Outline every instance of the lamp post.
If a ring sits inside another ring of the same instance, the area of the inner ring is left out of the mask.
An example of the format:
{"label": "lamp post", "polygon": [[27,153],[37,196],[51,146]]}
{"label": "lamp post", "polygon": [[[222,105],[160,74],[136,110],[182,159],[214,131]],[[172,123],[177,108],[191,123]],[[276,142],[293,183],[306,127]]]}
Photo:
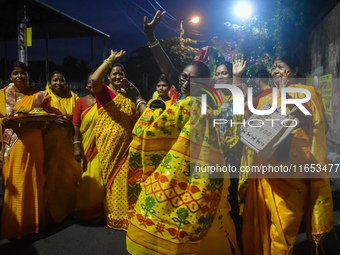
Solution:
{"label": "lamp post", "polygon": [[[184,33],[183,20],[181,20],[180,27],[180,40],[183,39],[184,35]],[[190,20],[187,22],[197,23],[201,20],[198,18],[200,17],[196,16],[194,17]]]}
{"label": "lamp post", "polygon": [[180,41],[181,41],[184,35],[183,20],[181,20],[180,27]]}
{"label": "lamp post", "polygon": [[23,0],[19,2],[19,7],[17,13],[17,17],[18,25],[17,29],[18,33],[18,60],[26,64],[27,65],[28,64],[27,51],[27,47],[25,42],[26,38],[25,29],[26,31],[27,26],[26,9],[26,5]]}

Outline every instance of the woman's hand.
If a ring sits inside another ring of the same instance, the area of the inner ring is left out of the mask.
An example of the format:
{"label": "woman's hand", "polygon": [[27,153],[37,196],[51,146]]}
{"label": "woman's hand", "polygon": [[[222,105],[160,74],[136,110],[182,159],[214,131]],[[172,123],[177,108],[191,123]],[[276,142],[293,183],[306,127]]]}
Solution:
{"label": "woman's hand", "polygon": [[62,116],[58,117],[55,121],[55,123],[63,127],[70,126],[68,125],[73,125],[71,120],[70,120],[65,116]]}
{"label": "woman's hand", "polygon": [[144,27],[143,25],[144,32],[146,35],[150,43],[154,41],[150,41],[150,37],[151,39],[154,35],[153,34],[156,27],[159,22],[163,17],[165,15],[166,11],[163,11],[162,13],[158,10],[153,18],[153,20],[149,23],[148,24],[148,19],[145,15],[144,20]]}
{"label": "woman's hand", "polygon": [[234,61],[233,62],[233,77],[241,77],[244,72],[246,69],[247,65],[247,61],[244,60],[244,54],[236,54],[234,59],[234,57],[233,56]]}
{"label": "woman's hand", "polygon": [[10,128],[15,129],[13,128],[18,128],[19,124],[19,123],[15,121],[8,118],[9,117],[5,117],[1,119],[1,123],[4,128]]}
{"label": "woman's hand", "polygon": [[1,123],[4,128],[10,128],[19,136],[28,129],[30,128],[34,128],[43,129],[46,127],[46,123],[45,122],[35,121],[29,121],[24,123],[20,123],[16,121],[10,119],[6,117],[4,117],[3,119],[2,117]]}
{"label": "woman's hand", "polygon": [[241,77],[245,70],[247,65],[247,61],[244,60],[244,55],[239,54],[235,54],[235,60],[233,55],[233,84],[240,84],[242,83],[242,79]]}
{"label": "woman's hand", "polygon": [[284,88],[282,87],[287,87],[290,83],[291,82],[289,78],[290,78],[290,74],[289,70],[285,70],[285,71],[282,76],[281,79],[281,81],[279,83],[279,89]]}
{"label": "woman's hand", "polygon": [[140,92],[139,92],[138,88],[129,81],[124,77],[120,80],[122,87],[126,92],[126,94],[134,103],[137,99],[141,98]]}
{"label": "woman's hand", "polygon": [[126,52],[127,51],[120,50],[119,52],[117,51],[113,51],[111,48],[111,53],[109,57],[106,59],[112,64],[121,58]]}
{"label": "woman's hand", "polygon": [[124,88],[125,92],[124,94],[132,101],[135,103],[136,103],[137,108],[137,112],[138,110],[140,114],[142,114],[146,108],[146,102],[142,98],[139,91],[137,87],[130,82],[125,78],[125,77],[121,79],[122,88]]}
{"label": "woman's hand", "polygon": [[83,157],[83,147],[81,142],[79,143],[75,143],[74,146],[74,158],[77,160],[75,161],[81,162],[81,161]]}

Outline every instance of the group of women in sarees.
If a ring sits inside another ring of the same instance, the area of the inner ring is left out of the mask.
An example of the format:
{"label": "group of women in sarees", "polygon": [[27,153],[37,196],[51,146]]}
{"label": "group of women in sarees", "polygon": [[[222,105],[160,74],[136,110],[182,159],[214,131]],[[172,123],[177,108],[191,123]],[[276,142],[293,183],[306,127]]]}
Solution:
{"label": "group of women in sarees", "polygon": [[[224,118],[240,123],[251,115],[245,103],[245,115],[233,115],[233,96],[226,90],[216,91],[224,106],[217,105],[208,97],[206,114],[201,114],[202,97],[194,94],[198,89],[193,82],[197,78],[210,78],[210,69],[204,62],[197,60],[188,64],[181,73],[177,71],[155,37],[154,29],[165,14],[158,11],[152,21],[144,20],[144,30],[151,50],[163,74],[157,86],[158,96],[147,104],[141,96],[137,88],[125,78],[124,66],[116,63],[126,52],[111,51],[110,55],[89,78],[87,88],[91,94],[80,99],[64,85],[64,75],[59,72],[53,74],[45,92],[37,92],[27,87],[27,68],[19,64],[14,67],[11,75],[12,83],[0,91],[0,109],[5,161],[3,171],[4,199],[2,221],[2,238],[19,238],[24,234],[38,232],[42,222],[60,222],[75,209],[79,218],[95,218],[105,213],[106,227],[127,231],[126,241],[127,249],[131,254],[291,254],[302,220],[306,221],[308,238],[318,247],[333,228],[333,206],[328,174],[324,172],[314,178],[304,176],[300,178],[278,178],[262,175],[241,175],[232,186],[238,188],[241,215],[243,220],[242,235],[237,235],[234,222],[229,213],[231,209],[230,196],[237,196],[236,191],[228,192],[230,177],[227,172],[213,175],[206,171],[196,171],[214,165],[238,164],[243,166],[264,165],[316,164],[327,165],[324,98],[316,88],[294,83],[294,77],[298,76],[298,63],[292,60],[293,55],[282,54],[275,59],[272,68],[272,76],[278,91],[278,106],[281,105],[281,89],[287,86],[308,89],[312,98],[304,105],[312,115],[306,116],[296,113],[301,123],[294,130],[284,149],[279,146],[270,158],[264,158],[245,145],[241,156],[238,126],[213,126],[213,119]],[[217,83],[232,83],[242,89],[241,76],[247,66],[243,56],[237,55],[234,63],[223,62],[218,66],[215,74]],[[46,125],[38,122],[18,123],[8,117],[23,107],[27,111],[40,106],[47,112],[56,113],[60,117]],[[272,88],[266,86],[255,104],[257,109],[272,101],[273,93]],[[302,93],[289,93],[289,98],[305,98]],[[108,72],[109,86],[101,83]]]}
{"label": "group of women in sarees", "polygon": [[[219,109],[208,103],[207,115],[201,115],[201,97],[190,96],[190,90],[196,89],[194,85],[189,86],[191,78],[209,78],[209,69],[203,62],[195,61],[186,66],[181,74],[176,73],[175,69],[161,47],[153,32],[164,13],[157,12],[150,24],[145,17],[144,30],[148,40],[148,45],[162,71],[171,81],[176,74],[179,78],[179,89],[185,97],[174,102],[164,110],[147,108],[133,128],[133,137],[128,156],[129,165],[128,186],[129,212],[132,211],[127,232],[127,250],[132,254],[242,254],[292,254],[301,223],[305,221],[307,228],[307,237],[313,244],[314,252],[322,251],[321,243],[334,226],[333,207],[329,173],[285,178],[279,176],[253,175],[240,175],[239,187],[240,212],[243,220],[241,240],[237,240],[234,224],[229,215],[230,205],[227,200],[230,181],[228,175],[217,176],[195,171],[197,166],[201,167],[219,164],[225,165],[224,156],[239,143],[239,133],[237,127],[222,129],[212,127],[212,118],[223,116],[239,123],[249,117],[249,109],[245,103],[245,116],[236,116],[232,114],[232,94],[217,92],[230,107]],[[326,121],[323,96],[316,88],[295,83],[295,77],[299,77],[299,64],[295,59],[295,54],[281,54],[276,57],[272,67],[272,75],[275,85],[278,89],[278,107],[281,106],[281,88],[286,87],[308,89],[312,98],[304,105],[312,115],[305,116],[298,111],[294,113],[301,123],[292,131],[291,140],[284,142],[286,147],[281,146],[267,159],[255,153],[249,148],[244,146],[242,155],[230,154],[239,158],[239,164],[246,166],[263,165],[318,164],[324,166],[328,165],[325,134]],[[238,55],[232,67],[223,62],[216,70],[216,81],[224,79],[223,83],[231,83],[231,77],[235,86],[239,86],[240,77],[245,68],[246,62]],[[266,87],[255,105],[259,109],[268,102],[272,102],[272,88]],[[305,98],[304,93],[289,93],[288,98]],[[288,107],[287,112],[292,109]]]}
{"label": "group of women in sarees", "polygon": [[[65,84],[65,77],[63,73],[57,71],[52,74],[45,91],[36,91],[28,86],[29,75],[27,66],[21,62],[15,62],[10,76],[11,83],[0,91],[1,98],[0,102],[1,130],[3,160],[2,179],[4,197],[2,207],[1,238],[9,238],[19,239],[26,234],[39,232],[41,228],[51,222],[59,223],[75,211],[77,191],[81,176],[78,163],[73,156],[72,136],[73,132],[72,117],[73,108],[78,97]],[[30,117],[29,113],[34,111],[40,113],[50,113],[49,117],[43,116]]]}

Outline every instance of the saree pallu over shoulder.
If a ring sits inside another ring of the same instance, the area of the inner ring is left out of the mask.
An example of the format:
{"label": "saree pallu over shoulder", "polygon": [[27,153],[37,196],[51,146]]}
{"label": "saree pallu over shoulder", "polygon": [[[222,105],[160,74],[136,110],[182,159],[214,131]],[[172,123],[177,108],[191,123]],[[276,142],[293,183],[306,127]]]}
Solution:
{"label": "saree pallu over shoulder", "polygon": [[127,196],[127,183],[128,165],[126,160],[128,152],[129,145],[131,141],[132,130],[135,122],[136,114],[135,104],[123,94],[118,94],[114,99],[99,109],[95,130],[97,147],[99,155],[101,172],[103,180],[103,184],[106,190],[106,196],[104,206],[107,226],[113,228],[126,230],[128,225],[128,218],[127,211],[128,207]]}
{"label": "saree pallu over shoulder", "polygon": [[99,217],[103,212],[103,203],[105,194],[100,170],[99,157],[96,145],[95,125],[97,120],[98,112],[96,104],[94,104],[85,109],[81,116],[81,122],[80,131],[82,135],[82,143],[84,150],[84,157],[82,161],[82,168],[83,170],[81,183],[78,191],[76,211],[77,213],[77,217],[81,219],[86,219]]}
{"label": "saree pallu over shoulder", "polygon": [[81,122],[80,131],[82,135],[82,142],[85,156],[87,161],[90,161],[93,155],[97,154],[96,139],[95,130],[97,115],[98,117],[98,111],[95,103],[93,105],[89,107],[82,113],[81,118]]}
{"label": "saree pallu over shoulder", "polygon": [[75,105],[75,102],[79,99],[78,95],[73,92],[69,87],[65,87],[65,95],[64,97],[60,97],[54,94],[50,87],[50,83],[48,82],[46,86],[45,90],[51,97],[51,112],[58,114],[72,116],[73,112],[73,109]]}
{"label": "saree pallu over shoulder", "polygon": [[[139,122],[135,127],[134,134],[137,139],[132,143],[130,151],[130,170],[129,189],[134,185],[140,185],[140,193],[136,202],[134,212],[130,222],[127,234],[127,250],[133,254],[196,254],[210,249],[225,254],[232,254],[233,250],[238,252],[233,224],[229,215],[230,206],[226,199],[227,189],[229,185],[229,178],[214,178],[206,171],[197,171],[197,167],[201,169],[205,166],[217,165],[224,166],[224,158],[219,146],[219,131],[212,127],[211,115],[201,117],[199,109],[200,102],[195,98],[187,98],[176,103],[157,117],[159,113],[155,112],[156,118],[152,123],[147,121],[148,113],[143,114]],[[212,236],[224,238],[223,242],[216,242],[215,247],[211,247],[204,240],[213,240]],[[230,228],[217,221],[224,218]],[[146,122],[143,128],[142,119]],[[218,233],[219,229],[224,229]]]}
{"label": "saree pallu over shoulder", "polygon": [[[41,107],[45,100],[50,99],[46,92],[42,91],[37,91],[34,89],[28,88],[26,94],[22,94],[16,98],[15,91],[15,87],[13,83],[0,90],[0,101],[1,99],[0,108],[0,117],[15,115],[13,114],[20,109],[25,109],[26,113],[30,111],[34,108]],[[4,156],[3,160],[5,161],[9,154],[12,146],[13,146],[17,139],[17,134],[11,129],[6,129],[3,131],[4,149]],[[24,96],[25,100],[21,100]]]}
{"label": "saree pallu over shoulder", "polygon": [[[0,115],[3,117],[7,115],[9,116],[14,114],[19,108],[24,107],[28,111],[32,110],[32,109],[37,107],[41,107],[44,101],[48,99],[47,93],[43,91],[38,91],[32,88],[28,88],[27,93],[23,94],[18,97],[15,96],[15,87],[13,83],[0,90]],[[25,96],[25,100],[22,101],[18,107],[16,102],[18,102]]]}

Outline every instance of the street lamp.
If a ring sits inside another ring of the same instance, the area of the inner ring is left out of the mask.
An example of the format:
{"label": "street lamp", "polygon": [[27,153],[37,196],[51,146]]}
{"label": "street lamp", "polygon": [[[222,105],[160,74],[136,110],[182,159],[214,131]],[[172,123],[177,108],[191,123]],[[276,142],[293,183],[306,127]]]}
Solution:
{"label": "street lamp", "polygon": [[[180,41],[184,36],[184,31],[183,24],[183,20],[181,20],[180,27]],[[195,24],[199,22],[200,20],[198,16],[193,17],[191,20],[187,21],[190,22],[195,23]]]}
{"label": "street lamp", "polygon": [[198,16],[194,17],[188,22],[197,23],[200,21],[200,20]]}
{"label": "street lamp", "polygon": [[245,2],[238,2],[235,7],[235,11],[236,15],[237,15],[242,18],[249,18],[252,13],[252,7],[249,3]]}

